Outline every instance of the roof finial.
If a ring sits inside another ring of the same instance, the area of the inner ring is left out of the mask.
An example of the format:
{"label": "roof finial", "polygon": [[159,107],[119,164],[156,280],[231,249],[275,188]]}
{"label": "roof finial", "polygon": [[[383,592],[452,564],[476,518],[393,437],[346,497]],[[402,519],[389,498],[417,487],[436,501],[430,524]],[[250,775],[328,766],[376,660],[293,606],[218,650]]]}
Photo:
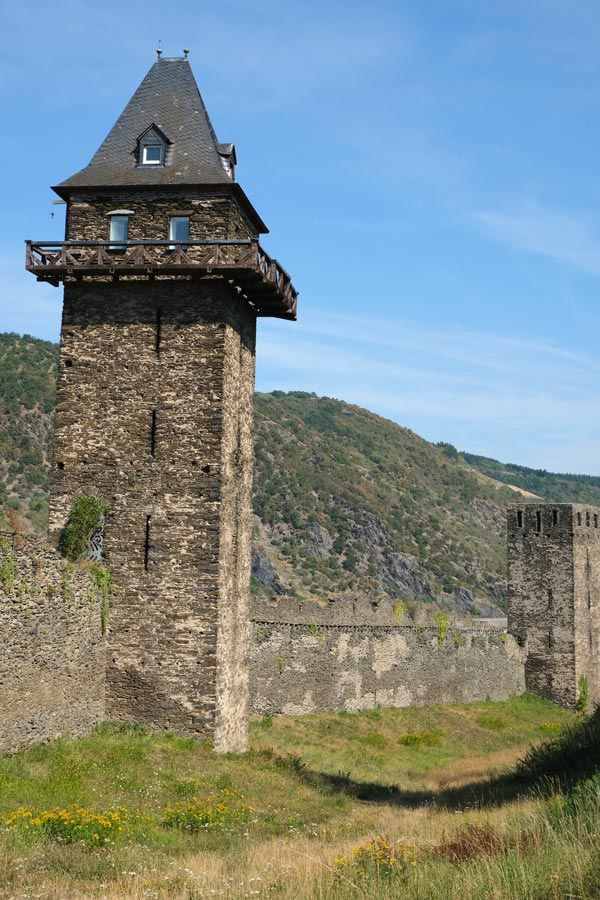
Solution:
{"label": "roof finial", "polygon": [[161,46],[162,44],[162,40],[159,40],[159,45],[156,51],[157,54],[157,58],[160,59],[163,51]]}
{"label": "roof finial", "polygon": [[183,51],[184,55],[184,58],[187,59],[190,51],[186,48],[185,47]]}

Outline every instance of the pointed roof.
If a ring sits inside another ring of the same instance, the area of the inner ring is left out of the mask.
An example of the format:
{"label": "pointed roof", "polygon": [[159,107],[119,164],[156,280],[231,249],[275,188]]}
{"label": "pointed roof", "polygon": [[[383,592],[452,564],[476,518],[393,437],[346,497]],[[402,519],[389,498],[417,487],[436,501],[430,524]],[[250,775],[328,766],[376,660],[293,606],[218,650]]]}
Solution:
{"label": "pointed roof", "polygon": [[[235,150],[232,144],[219,144],[187,58],[164,58],[160,57],[153,65],[87,166],[52,189],[66,199],[74,189],[84,188],[193,186],[214,189],[224,188],[237,195],[262,232],[267,230],[241,188],[233,182],[223,164],[222,156],[232,156],[235,163]],[[163,134],[166,141],[164,165],[139,165],[139,142],[151,128]]]}

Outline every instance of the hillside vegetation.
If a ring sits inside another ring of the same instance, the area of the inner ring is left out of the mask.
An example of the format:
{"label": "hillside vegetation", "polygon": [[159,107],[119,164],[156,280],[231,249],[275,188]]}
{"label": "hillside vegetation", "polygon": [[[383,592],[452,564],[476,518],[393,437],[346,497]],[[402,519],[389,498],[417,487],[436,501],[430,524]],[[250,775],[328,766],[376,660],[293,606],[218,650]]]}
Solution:
{"label": "hillside vegetation", "polygon": [[58,348],[54,344],[25,335],[0,333],[0,508],[3,512],[1,526],[7,527],[9,523],[18,528],[24,528],[29,521],[38,531],[45,527],[48,512],[47,497],[49,481],[48,453],[52,426],[51,415],[54,404]]}
{"label": "hillside vegetation", "polygon": [[574,474],[555,474],[542,469],[532,469],[514,464],[505,464],[490,458],[464,452],[460,455],[473,467],[484,474],[498,481],[515,486],[543,497],[546,501],[562,503],[588,503],[600,507],[600,477]]}
{"label": "hillside vegetation", "polygon": [[505,578],[504,519],[502,506],[516,498],[512,490],[490,483],[460,459],[450,459],[443,450],[428,443],[410,431],[365,410],[336,400],[298,392],[286,394],[276,391],[270,395],[256,394],[256,488],[254,506],[261,523],[257,536],[257,553],[266,555],[279,576],[271,586],[277,591],[325,599],[343,593],[375,599],[382,594],[407,600],[437,597],[467,588],[477,596],[501,600],[501,584]]}
{"label": "hillside vegetation", "polygon": [[[600,479],[543,473],[457,452],[450,444],[432,445],[408,430],[358,407],[303,392],[256,394],[256,449],[253,590],[257,600],[285,595],[322,602],[343,598],[376,604],[385,597],[409,609],[413,601],[434,600],[464,612],[491,612],[504,605],[505,560],[504,507],[519,497],[508,483],[551,500],[600,503]],[[27,336],[3,333],[0,337],[0,528],[44,530],[47,515],[48,459],[58,346]]]}

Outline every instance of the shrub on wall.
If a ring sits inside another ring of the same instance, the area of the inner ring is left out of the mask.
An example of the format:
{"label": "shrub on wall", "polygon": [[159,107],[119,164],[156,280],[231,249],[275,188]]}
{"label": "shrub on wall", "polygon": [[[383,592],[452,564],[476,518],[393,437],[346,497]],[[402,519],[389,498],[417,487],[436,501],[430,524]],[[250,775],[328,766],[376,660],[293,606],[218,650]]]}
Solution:
{"label": "shrub on wall", "polygon": [[88,554],[91,536],[102,527],[104,518],[108,512],[108,508],[102,501],[95,497],[82,495],[75,501],[66,525],[62,533],[60,543],[60,550],[66,558],[72,561],[84,558]]}
{"label": "shrub on wall", "polygon": [[441,611],[436,612],[437,639],[439,644],[443,644],[445,640],[449,625],[449,620],[447,615]]}

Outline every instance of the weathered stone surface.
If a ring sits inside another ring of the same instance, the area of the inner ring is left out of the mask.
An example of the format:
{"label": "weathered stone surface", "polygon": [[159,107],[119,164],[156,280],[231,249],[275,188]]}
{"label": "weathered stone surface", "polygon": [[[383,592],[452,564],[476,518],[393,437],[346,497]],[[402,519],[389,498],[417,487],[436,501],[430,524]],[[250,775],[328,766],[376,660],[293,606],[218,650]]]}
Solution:
{"label": "weathered stone surface", "polygon": [[14,574],[4,580],[0,589],[0,749],[12,752],[63,735],[84,735],[105,718],[105,640],[102,634],[102,598],[86,567],[72,566],[41,540],[30,537],[22,548],[13,552],[3,547],[0,553],[5,573],[9,564]]}
{"label": "weathered stone surface", "polygon": [[278,713],[293,715],[318,712],[353,711],[381,706],[400,707],[433,703],[442,704],[490,699],[501,700],[524,691],[524,653],[511,636],[491,629],[449,629],[442,641],[437,629],[405,626],[294,624],[254,621],[250,660],[251,712],[255,714]]}
{"label": "weathered stone surface", "polygon": [[179,191],[160,191],[121,190],[111,194],[104,193],[100,196],[94,193],[82,191],[69,203],[67,213],[67,232],[69,240],[110,240],[110,213],[119,210],[127,210],[129,217],[129,240],[169,240],[169,218],[174,215],[190,216],[189,240],[213,240],[240,239],[256,237],[256,232],[232,196],[226,195],[221,196],[189,188],[183,193]]}
{"label": "weathered stone surface", "polygon": [[[254,380],[255,314],[238,290],[223,278],[208,276],[200,279],[174,278],[68,281],[65,288],[57,394],[49,532],[56,539],[78,494],[93,494],[109,506],[103,553],[116,581],[107,668],[107,715],[213,738],[216,748],[242,751],[247,743],[248,654],[252,457],[252,404]],[[107,239],[110,210],[130,209],[130,239],[167,240],[169,215],[190,214],[190,239],[251,237],[250,226],[231,198],[187,194],[160,195],[122,191],[109,197],[78,193],[68,205],[68,239]]]}
{"label": "weathered stone surface", "polygon": [[508,592],[509,630],[526,644],[525,676],[528,690],[568,707],[576,706],[582,687],[586,686],[590,703],[600,703],[600,671],[597,664],[600,645],[600,510],[581,505],[559,504],[524,504],[508,509]]}

